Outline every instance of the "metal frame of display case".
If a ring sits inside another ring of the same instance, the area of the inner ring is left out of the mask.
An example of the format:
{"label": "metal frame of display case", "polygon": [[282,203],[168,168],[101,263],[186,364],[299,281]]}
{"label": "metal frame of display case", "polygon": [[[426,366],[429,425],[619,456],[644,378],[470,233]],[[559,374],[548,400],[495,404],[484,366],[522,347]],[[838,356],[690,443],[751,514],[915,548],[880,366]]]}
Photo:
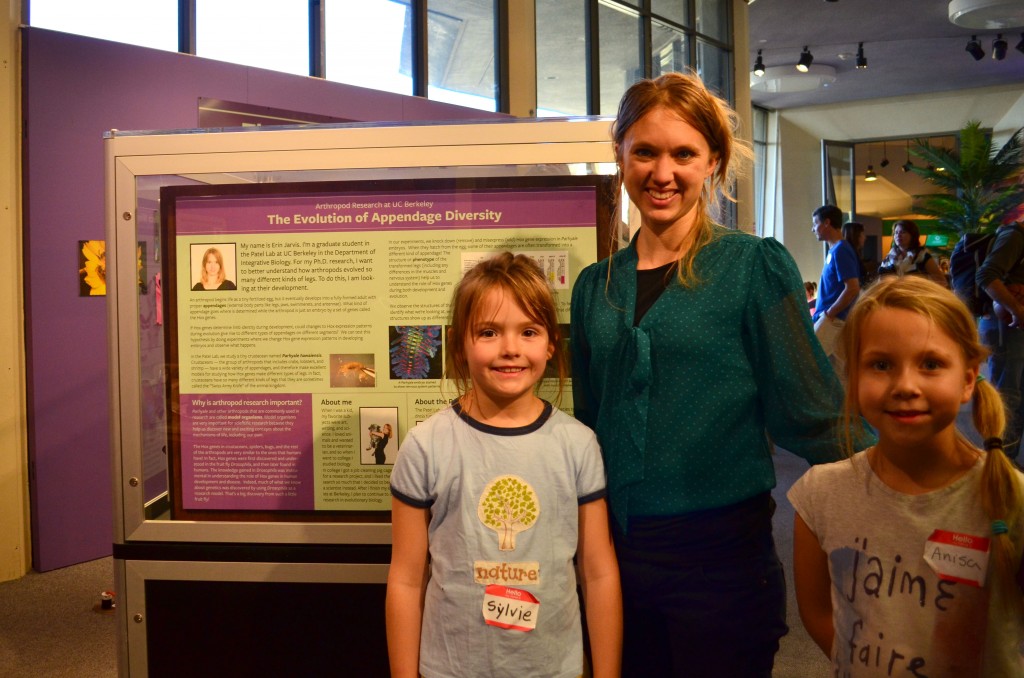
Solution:
{"label": "metal frame of display case", "polygon": [[[112,467],[114,491],[114,557],[118,605],[119,663],[122,675],[148,676],[148,647],[159,640],[148,636],[147,581],[234,581],[384,584],[390,555],[390,523],[304,521],[172,520],[167,512],[167,494],[152,489],[143,455],[149,414],[143,412],[143,389],[140,377],[140,299],[136,261],[140,218],[140,187],[198,177],[211,184],[399,176],[425,171],[434,176],[487,175],[489,168],[571,167],[582,173],[610,175],[615,173],[608,119],[582,118],[509,121],[379,125],[361,124],[249,130],[196,130],[173,132],[108,132],[105,141],[108,333],[110,364]],[[152,212],[152,197],[143,197],[146,212]],[[378,613],[383,634],[383,608]]]}

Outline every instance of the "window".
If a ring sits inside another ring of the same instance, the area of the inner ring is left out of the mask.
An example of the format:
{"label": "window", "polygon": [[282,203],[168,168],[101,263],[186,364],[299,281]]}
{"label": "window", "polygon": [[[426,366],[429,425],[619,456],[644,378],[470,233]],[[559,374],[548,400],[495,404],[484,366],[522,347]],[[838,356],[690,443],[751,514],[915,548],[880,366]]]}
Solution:
{"label": "window", "polygon": [[754,158],[753,172],[755,233],[760,236],[772,235],[765,232],[766,215],[765,210],[765,196],[767,189],[768,137],[768,110],[754,106],[752,110],[752,131]]}
{"label": "window", "polygon": [[665,73],[685,71],[689,64],[689,51],[687,35],[682,31],[654,20],[651,31],[652,43],[652,77],[656,77]]}
{"label": "window", "polygon": [[618,102],[625,91],[631,84],[644,77],[644,72],[641,48],[642,24],[638,15],[624,8],[615,5],[602,3],[599,7],[598,18],[600,50],[600,105],[595,114],[614,115],[617,111]]}
{"label": "window", "polygon": [[536,28],[537,116],[587,115],[587,66],[586,13],[585,0],[536,0]]}
{"label": "window", "polygon": [[30,25],[43,28],[147,47],[173,51],[178,50],[178,0],[98,0],[86,2],[82,0],[32,0],[30,4]]}
{"label": "window", "polygon": [[325,76],[328,80],[407,95],[413,94],[413,80],[410,66],[412,50],[411,42],[412,34],[406,27],[412,23],[409,4],[393,0],[361,0],[357,2],[327,2],[324,7],[325,61]]}
{"label": "window", "polygon": [[[501,69],[497,35],[501,0],[283,0],[255,5],[246,0],[29,0],[31,25],[165,50],[194,50],[198,56],[295,74],[320,76],[333,81],[493,111],[498,109]],[[692,68],[725,99],[733,99],[731,0],[533,0],[536,20],[537,115],[614,115],[622,93],[638,79]]]}
{"label": "window", "polygon": [[[730,0],[536,0],[537,86],[538,110],[614,116],[621,94],[637,80],[670,72],[696,71],[709,87],[729,101],[734,97]],[[587,73],[591,74],[592,88],[584,90]]]}
{"label": "window", "polygon": [[427,34],[428,54],[428,95],[430,99],[491,111],[497,110],[496,49],[496,27],[495,4],[492,0],[427,0],[428,16]]}
{"label": "window", "polygon": [[688,8],[690,3],[685,0],[651,0],[651,11],[658,16],[683,26],[689,26]]}
{"label": "window", "polygon": [[248,0],[196,0],[196,52],[198,56],[301,75],[309,75],[309,29],[308,0],[277,0],[273,3],[262,3],[256,11]]}

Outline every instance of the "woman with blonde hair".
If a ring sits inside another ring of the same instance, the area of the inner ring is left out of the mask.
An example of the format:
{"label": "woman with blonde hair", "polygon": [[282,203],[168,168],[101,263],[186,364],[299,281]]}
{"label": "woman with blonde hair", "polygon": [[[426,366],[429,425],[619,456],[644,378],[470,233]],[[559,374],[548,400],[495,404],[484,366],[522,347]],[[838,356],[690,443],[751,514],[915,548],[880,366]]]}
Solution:
{"label": "woman with blonde hair", "polygon": [[217,247],[210,247],[203,254],[200,281],[193,286],[192,291],[235,290],[237,286],[231,281],[226,279],[223,255]]}
{"label": "woman with blonde hair", "polygon": [[711,216],[716,201],[732,184],[735,160],[749,158],[749,149],[734,137],[735,114],[695,76],[672,73],[635,83],[623,96],[613,130],[614,149],[622,183],[641,216],[641,225],[629,246],[582,271],[574,285],[571,316],[575,416],[597,430],[607,466],[609,502],[623,588],[624,622],[623,676],[770,676],[780,637],[786,633],[784,577],[772,537],[773,441],[813,462],[832,461],[841,453],[835,430],[842,390],[812,331],[802,279],[791,257],[779,242],[723,228]]}

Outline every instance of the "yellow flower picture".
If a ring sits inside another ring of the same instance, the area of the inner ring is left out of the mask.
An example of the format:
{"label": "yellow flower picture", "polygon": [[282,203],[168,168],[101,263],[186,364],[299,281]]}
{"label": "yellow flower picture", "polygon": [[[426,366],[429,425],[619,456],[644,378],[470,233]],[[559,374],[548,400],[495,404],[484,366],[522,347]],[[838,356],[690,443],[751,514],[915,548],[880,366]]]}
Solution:
{"label": "yellow flower picture", "polygon": [[105,240],[86,240],[79,242],[79,258],[80,296],[106,296]]}

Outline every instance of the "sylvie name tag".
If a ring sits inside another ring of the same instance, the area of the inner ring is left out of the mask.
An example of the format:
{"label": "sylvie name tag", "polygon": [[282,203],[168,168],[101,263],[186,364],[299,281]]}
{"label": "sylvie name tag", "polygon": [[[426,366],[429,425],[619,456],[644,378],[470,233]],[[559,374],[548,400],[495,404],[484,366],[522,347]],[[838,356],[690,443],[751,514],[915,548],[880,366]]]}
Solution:
{"label": "sylvie name tag", "polygon": [[983,587],[986,577],[990,548],[990,538],[936,529],[926,542],[924,559],[933,570],[941,579],[958,582],[977,587]]}
{"label": "sylvie name tag", "polygon": [[483,602],[483,617],[486,624],[502,628],[526,632],[532,631],[536,626],[540,603],[532,594],[524,590],[493,584],[486,587]]}

